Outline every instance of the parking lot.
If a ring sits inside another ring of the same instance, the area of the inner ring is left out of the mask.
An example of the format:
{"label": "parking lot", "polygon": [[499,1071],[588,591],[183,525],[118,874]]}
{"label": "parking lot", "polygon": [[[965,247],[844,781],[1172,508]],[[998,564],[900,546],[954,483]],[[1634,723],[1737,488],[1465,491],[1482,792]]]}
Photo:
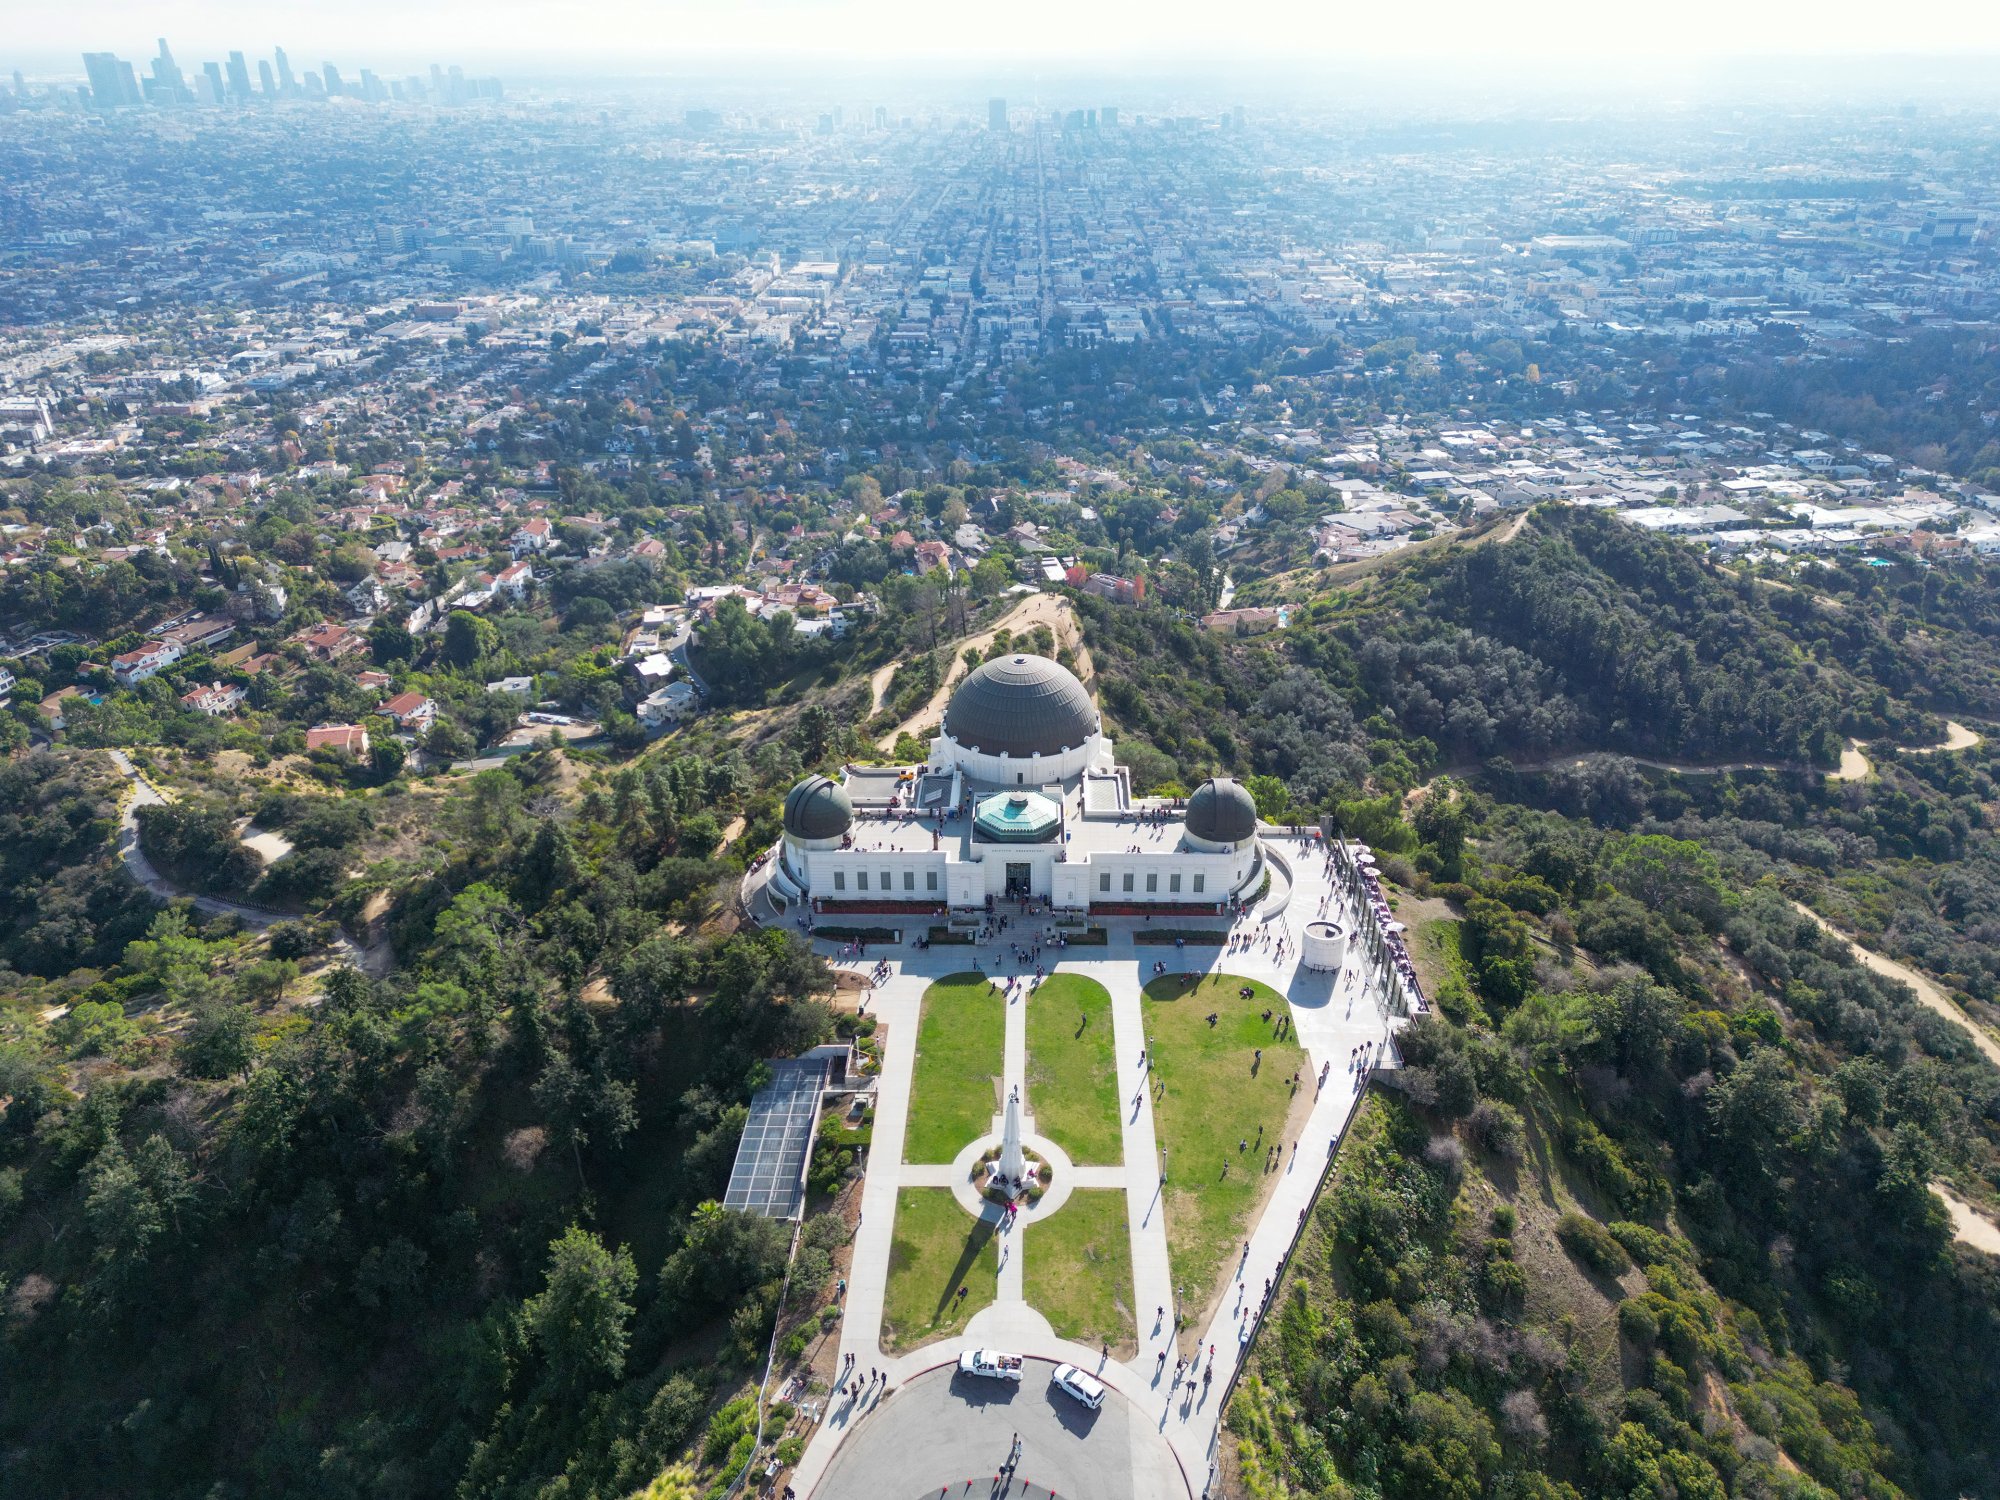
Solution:
{"label": "parking lot", "polygon": [[1020,1496],[1025,1486],[1080,1500],[1133,1500],[1186,1492],[1173,1453],[1163,1437],[1137,1418],[1129,1403],[1113,1392],[1100,1410],[1093,1413],[1052,1386],[1053,1362],[1030,1358],[1021,1384],[967,1376],[950,1367],[919,1376],[861,1419],[842,1446],[811,1500],[917,1500],[921,1497],[988,1495],[1017,1433],[1023,1448],[1011,1494]]}

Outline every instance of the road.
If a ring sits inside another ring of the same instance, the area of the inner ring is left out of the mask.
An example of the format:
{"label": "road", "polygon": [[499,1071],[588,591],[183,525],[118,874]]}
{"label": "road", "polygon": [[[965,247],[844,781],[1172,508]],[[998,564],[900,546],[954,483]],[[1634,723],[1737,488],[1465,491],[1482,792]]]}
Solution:
{"label": "road", "polygon": [[1017,1434],[1023,1447],[1011,1495],[1020,1496],[1023,1487],[1092,1500],[1161,1500],[1164,1491],[1139,1489],[1136,1476],[1174,1467],[1166,1440],[1137,1416],[1125,1398],[1111,1393],[1100,1411],[1093,1413],[1049,1385],[1054,1363],[1031,1358],[1021,1385],[962,1376],[949,1366],[918,1376],[876,1403],[857,1422],[813,1494],[813,1500],[902,1500],[943,1493],[961,1497],[968,1481],[981,1498],[999,1491],[993,1482]]}
{"label": "road", "polygon": [[[152,895],[164,902],[186,899],[205,916],[232,916],[248,928],[260,931],[295,915],[183,890],[161,875],[151,864],[140,847],[137,822],[138,808],[150,805],[164,805],[167,800],[121,749],[107,752],[116,766],[132,785],[132,793],[124,801],[117,838],[118,858],[132,878]],[[358,968],[363,966],[363,951],[337,927],[331,946],[339,956]]]}
{"label": "road", "polygon": [[1966,1032],[1978,1050],[1996,1067],[2000,1067],[2000,1042],[1959,1008],[1934,981],[1910,967],[1864,947],[1805,904],[1794,899],[1794,907],[1832,937],[1847,944],[1858,962],[1876,974],[1901,982],[1912,990],[1920,1004]]}

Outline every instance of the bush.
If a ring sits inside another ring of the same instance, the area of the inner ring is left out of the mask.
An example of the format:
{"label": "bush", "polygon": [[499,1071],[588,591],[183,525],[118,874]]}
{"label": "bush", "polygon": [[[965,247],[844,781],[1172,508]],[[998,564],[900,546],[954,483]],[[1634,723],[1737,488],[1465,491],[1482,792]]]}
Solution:
{"label": "bush", "polygon": [[1614,1277],[1629,1269],[1632,1263],[1630,1257],[1609,1230],[1592,1218],[1575,1212],[1563,1216],[1556,1226],[1557,1237],[1572,1257],[1600,1275]]}
{"label": "bush", "polygon": [[775,1455],[779,1463],[787,1468],[796,1466],[803,1455],[805,1447],[804,1439],[795,1435],[780,1440],[775,1449]]}
{"label": "bush", "polygon": [[1468,1120],[1468,1126],[1474,1137],[1487,1152],[1508,1161],[1519,1161],[1525,1152],[1525,1126],[1520,1112],[1504,1102],[1489,1099],[1480,1101],[1472,1110]]}

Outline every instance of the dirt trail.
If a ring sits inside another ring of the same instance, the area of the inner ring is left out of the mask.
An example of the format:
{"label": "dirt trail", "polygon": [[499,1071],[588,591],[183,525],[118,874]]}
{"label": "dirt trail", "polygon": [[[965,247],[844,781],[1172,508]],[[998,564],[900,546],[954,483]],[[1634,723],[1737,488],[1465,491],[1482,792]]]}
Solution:
{"label": "dirt trail", "polygon": [[2000,1254],[2000,1227],[1944,1184],[1935,1181],[1929,1185],[1932,1192],[1942,1200],[1951,1220],[1954,1236],[1959,1242],[1991,1254]]}
{"label": "dirt trail", "polygon": [[1983,736],[1957,721],[1946,721],[1947,738],[1941,744],[1921,747],[1905,747],[1905,753],[1918,754],[1929,754],[1951,752],[1975,747],[1983,742]]}
{"label": "dirt trail", "polygon": [[[1925,746],[1899,746],[1899,754],[1926,755],[1954,752],[1974,747],[1983,742],[1983,736],[1957,721],[1946,721],[1946,740],[1938,744]],[[1864,780],[1874,775],[1874,768],[1857,741],[1849,740],[1842,753],[1839,768],[1829,774],[1829,780],[1842,782]]]}
{"label": "dirt trail", "polygon": [[1794,907],[1827,933],[1846,943],[1863,967],[1909,986],[1923,1006],[1966,1031],[1979,1051],[1996,1066],[2000,1068],[2000,1044],[1982,1027],[1965,1014],[1935,982],[1912,968],[1867,949],[1802,902],[1793,900]]}
{"label": "dirt trail", "polygon": [[901,662],[893,660],[871,674],[870,680],[871,698],[870,714],[877,712],[881,709],[888,686]]}
{"label": "dirt trail", "polygon": [[[903,733],[915,734],[940,722],[952,690],[968,671],[962,659],[967,648],[984,652],[1002,628],[1018,636],[1041,624],[1049,626],[1060,647],[1068,647],[1075,658],[1078,677],[1089,686],[1095,671],[1069,600],[1056,594],[1038,593],[1027,597],[985,631],[953,643],[945,679],[925,705],[878,739],[878,749],[890,751]],[[876,676],[894,669],[879,669]]]}

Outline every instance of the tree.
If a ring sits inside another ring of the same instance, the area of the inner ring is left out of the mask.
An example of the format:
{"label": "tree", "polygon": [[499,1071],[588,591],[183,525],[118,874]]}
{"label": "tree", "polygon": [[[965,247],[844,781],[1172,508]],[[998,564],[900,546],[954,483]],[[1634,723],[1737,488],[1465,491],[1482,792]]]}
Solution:
{"label": "tree", "polygon": [[369,637],[372,658],[378,666],[386,666],[401,661],[411,660],[416,654],[416,640],[402,624],[383,619],[370,628]]}
{"label": "tree", "polygon": [[1441,780],[1429,789],[1417,806],[1412,821],[1418,836],[1438,853],[1441,872],[1447,880],[1455,880],[1461,877],[1464,841],[1469,820],[1463,803],[1455,794],[1455,788],[1450,782]]}
{"label": "tree", "polygon": [[817,764],[825,758],[832,748],[838,729],[834,716],[824,703],[815,702],[801,714],[797,727],[802,756],[808,764]]}
{"label": "tree", "polygon": [[249,1074],[254,1056],[255,1021],[245,1007],[225,1002],[212,1002],[199,1008],[175,1050],[175,1062],[182,1073],[193,1078],[216,1079]]}
{"label": "tree", "polygon": [[671,1006],[677,1005],[688,995],[695,976],[695,954],[686,942],[669,936],[658,936],[630,950],[618,963],[612,977],[612,990],[619,1002],[619,1025],[630,1036],[644,1035],[657,1028]]}
{"label": "tree", "polygon": [[393,779],[403,768],[406,761],[406,750],[399,741],[385,736],[372,740],[370,758],[373,777],[379,783],[385,783]]}
{"label": "tree", "polygon": [[156,1242],[174,1226],[193,1199],[193,1186],[185,1163],[162,1135],[153,1134],[129,1158],[114,1138],[105,1144],[90,1168],[84,1214],[95,1243],[95,1258],[109,1288],[114,1291],[129,1283],[150,1260]]}
{"label": "tree", "polygon": [[497,644],[497,632],[492,624],[477,615],[465,610],[454,610],[447,616],[442,651],[444,659],[455,667],[470,668],[485,656],[491,653]]}
{"label": "tree", "polygon": [[584,1177],[580,1150],[596,1136],[618,1142],[638,1124],[632,1086],[609,1076],[593,1075],[578,1067],[565,1052],[553,1050],[531,1093],[561,1142],[570,1149],[581,1181]]}
{"label": "tree", "polygon": [[521,1330],[542,1355],[550,1384],[564,1394],[579,1395],[623,1376],[638,1273],[628,1247],[609,1250],[594,1233],[574,1224],[551,1244],[544,1289],[521,1306]]}
{"label": "tree", "polygon": [[1222,576],[1216,560],[1211,532],[1205,530],[1196,532],[1185,539],[1180,548],[1180,559],[1190,573],[1200,612],[1206,614],[1217,607],[1222,588]]}

